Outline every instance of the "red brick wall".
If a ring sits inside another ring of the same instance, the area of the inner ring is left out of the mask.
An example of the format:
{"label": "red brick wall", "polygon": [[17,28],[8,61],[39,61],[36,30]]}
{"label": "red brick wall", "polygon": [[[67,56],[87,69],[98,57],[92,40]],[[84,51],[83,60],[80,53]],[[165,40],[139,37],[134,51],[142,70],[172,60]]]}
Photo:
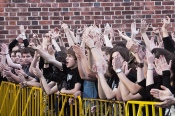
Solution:
{"label": "red brick wall", "polygon": [[7,42],[11,39],[16,37],[19,32],[19,25],[25,25],[28,29],[27,33],[31,35],[31,33],[38,33],[42,34],[55,27],[60,27],[60,20],[70,25],[72,29],[80,26],[86,24],[93,24],[94,22],[97,24],[102,24],[103,28],[105,23],[111,23],[113,28],[119,28],[123,26],[129,34],[130,30],[130,25],[134,19],[137,21],[139,28],[140,19],[145,18],[149,24],[152,23],[156,26],[161,24],[161,19],[167,15],[171,17],[171,29],[175,29],[175,25],[174,21],[175,15],[175,1],[173,0],[115,0],[0,0],[0,42]]}

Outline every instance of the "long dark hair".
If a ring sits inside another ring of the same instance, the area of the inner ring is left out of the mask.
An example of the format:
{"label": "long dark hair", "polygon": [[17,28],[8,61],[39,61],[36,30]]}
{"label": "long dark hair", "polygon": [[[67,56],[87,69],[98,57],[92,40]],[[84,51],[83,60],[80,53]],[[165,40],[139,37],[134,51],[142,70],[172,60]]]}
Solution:
{"label": "long dark hair", "polygon": [[129,59],[129,50],[123,47],[117,46],[115,47],[111,50],[109,62],[108,66],[108,70],[109,70],[113,78],[114,75],[116,77],[117,76],[115,72],[112,67],[112,54],[115,52],[119,52],[122,57],[123,57],[124,61],[127,61],[128,63]]}
{"label": "long dark hair", "polygon": [[155,58],[159,58],[161,54],[162,55],[165,57],[165,58],[168,64],[170,61],[171,60],[172,60],[172,64],[171,69],[173,73],[172,82],[173,82],[173,86],[175,86],[175,54],[172,53],[165,49],[159,48],[154,48],[152,51],[153,54],[154,52]]}

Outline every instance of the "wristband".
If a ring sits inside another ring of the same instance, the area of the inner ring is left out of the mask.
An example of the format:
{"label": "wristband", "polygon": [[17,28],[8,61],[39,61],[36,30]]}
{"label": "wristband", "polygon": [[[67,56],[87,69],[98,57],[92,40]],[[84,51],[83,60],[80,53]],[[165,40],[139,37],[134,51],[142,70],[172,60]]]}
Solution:
{"label": "wristband", "polygon": [[144,63],[137,63],[137,67],[142,68],[144,67]]}
{"label": "wristband", "polygon": [[90,50],[94,48],[96,47],[91,47]]}

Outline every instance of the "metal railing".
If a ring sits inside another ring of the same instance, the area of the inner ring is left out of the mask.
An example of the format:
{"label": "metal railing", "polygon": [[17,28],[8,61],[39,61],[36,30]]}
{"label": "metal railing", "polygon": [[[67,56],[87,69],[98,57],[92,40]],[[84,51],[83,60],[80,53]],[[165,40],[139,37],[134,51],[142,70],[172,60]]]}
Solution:
{"label": "metal railing", "polygon": [[75,99],[72,95],[60,94],[59,96],[55,94],[50,95],[46,95],[46,93],[42,92],[42,88],[32,87],[20,88],[20,86],[9,82],[2,82],[0,86],[0,116],[132,116],[143,116],[141,115],[148,116],[163,116],[162,109],[160,108],[155,107],[155,104],[159,102],[136,101],[120,102],[115,100],[111,100],[91,99],[81,98],[79,95],[77,99]]}

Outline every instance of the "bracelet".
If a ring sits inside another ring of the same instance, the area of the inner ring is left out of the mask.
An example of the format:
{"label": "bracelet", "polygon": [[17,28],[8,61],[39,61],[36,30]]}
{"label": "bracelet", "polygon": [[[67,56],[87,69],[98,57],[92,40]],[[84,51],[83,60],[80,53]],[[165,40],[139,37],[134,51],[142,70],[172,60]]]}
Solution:
{"label": "bracelet", "polygon": [[91,47],[90,50],[94,48],[97,48],[95,47]]}
{"label": "bracelet", "polygon": [[137,63],[137,67],[142,68],[144,67],[144,63]]}

